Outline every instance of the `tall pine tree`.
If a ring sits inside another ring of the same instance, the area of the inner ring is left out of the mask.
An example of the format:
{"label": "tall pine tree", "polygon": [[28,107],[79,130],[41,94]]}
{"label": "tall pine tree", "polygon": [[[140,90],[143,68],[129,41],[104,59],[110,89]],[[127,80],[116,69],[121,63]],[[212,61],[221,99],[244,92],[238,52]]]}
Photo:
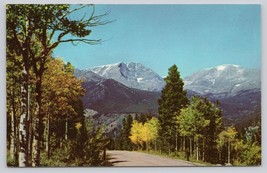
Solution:
{"label": "tall pine tree", "polygon": [[132,150],[133,148],[130,138],[129,139],[132,124],[133,120],[132,116],[129,114],[128,116],[123,119],[123,126],[121,130],[121,136],[122,148],[120,149],[127,150]]}
{"label": "tall pine tree", "polygon": [[186,96],[186,92],[183,88],[184,84],[182,79],[180,78],[180,74],[176,65],[174,65],[169,68],[168,76],[165,78],[166,86],[163,88],[161,97],[158,101],[159,106],[158,110],[159,114],[159,121],[160,127],[159,132],[159,136],[162,143],[162,150],[166,152],[167,151],[173,151],[178,148],[177,147],[178,141],[177,141],[179,134],[177,134],[176,115],[180,115],[180,110],[187,105],[188,101],[187,97]]}
{"label": "tall pine tree", "polygon": [[223,130],[222,113],[221,109],[219,107],[219,103],[217,100],[216,104],[212,103],[211,101],[206,98],[202,101],[204,102],[203,106],[199,107],[199,110],[204,113],[205,119],[211,120],[210,121],[209,125],[205,128],[204,137],[205,135],[204,144],[204,152],[205,152],[203,161],[204,160],[211,163],[216,163],[220,162],[217,160],[220,158],[216,157],[219,155],[216,146],[216,140],[218,137],[219,133]]}

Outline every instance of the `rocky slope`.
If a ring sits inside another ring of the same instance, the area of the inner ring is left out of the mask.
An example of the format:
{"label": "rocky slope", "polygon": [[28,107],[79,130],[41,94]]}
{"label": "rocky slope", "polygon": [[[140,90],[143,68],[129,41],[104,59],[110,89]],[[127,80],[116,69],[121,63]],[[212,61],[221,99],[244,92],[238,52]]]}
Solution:
{"label": "rocky slope", "polygon": [[134,88],[142,90],[153,91],[159,91],[164,87],[165,83],[162,77],[161,77],[151,69],[146,67],[139,63],[133,63],[135,62],[128,63],[120,62],[118,63],[106,65],[90,68],[84,71],[91,71],[98,75],[103,77],[107,79],[113,79],[121,83],[130,88]]}
{"label": "rocky slope", "polygon": [[196,73],[184,79],[185,89],[193,91],[201,95],[211,95],[223,98],[224,97],[234,96],[243,91],[248,91],[252,90],[256,91],[260,91],[261,85],[261,79],[260,70],[254,69],[249,69],[243,68],[237,65],[222,65],[216,67],[203,70]]}

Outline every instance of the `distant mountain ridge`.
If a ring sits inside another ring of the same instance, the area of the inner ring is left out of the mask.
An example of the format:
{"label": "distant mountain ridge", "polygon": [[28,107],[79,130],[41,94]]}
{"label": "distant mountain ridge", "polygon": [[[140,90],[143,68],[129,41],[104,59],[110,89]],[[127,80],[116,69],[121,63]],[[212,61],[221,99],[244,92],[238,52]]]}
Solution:
{"label": "distant mountain ridge", "polygon": [[162,77],[161,77],[151,69],[144,66],[140,63],[130,62],[131,63],[118,62],[120,63],[111,64],[100,66],[89,68],[83,71],[89,71],[93,72],[98,75],[107,79],[113,79],[123,84],[128,87],[142,90],[151,91],[160,91],[164,87],[165,83]]}
{"label": "distant mountain ridge", "polygon": [[[227,64],[205,69],[195,73],[188,77],[184,77],[184,88],[199,94],[200,95],[206,95],[211,94],[221,96],[223,97],[237,95],[240,91],[255,90],[260,90],[261,86],[261,77],[259,69],[250,69],[244,68],[240,66],[231,64]],[[146,67],[139,63],[133,63],[135,62],[128,63],[120,62],[118,63],[105,65],[89,68],[85,70],[76,70],[76,76],[83,79],[88,80],[96,80],[113,79],[121,83],[130,88],[134,88],[142,90],[151,91],[160,91],[165,85],[165,80],[152,70]]]}
{"label": "distant mountain ridge", "polygon": [[[75,75],[84,80],[83,85],[86,90],[86,94],[82,99],[86,110],[87,109],[92,109],[103,115],[133,113],[151,113],[156,114],[158,106],[157,101],[161,95],[160,90],[165,84],[164,80],[158,75],[150,69],[145,67],[141,64],[137,63],[118,63],[114,64],[106,65],[83,70],[75,69]],[[254,110],[259,110],[261,106],[261,85],[260,70],[254,69],[248,69],[235,65],[221,65],[216,67],[205,69],[194,74],[188,77],[184,78],[185,87],[188,97],[195,95],[207,97],[214,102],[218,100],[222,109],[224,117],[230,121],[228,122],[235,122],[242,121],[242,118],[253,114]],[[140,83],[142,77],[144,83]],[[155,78],[156,82],[152,82]]]}
{"label": "distant mountain ridge", "polygon": [[260,70],[256,69],[248,69],[235,65],[228,64],[226,65],[222,65],[212,68],[205,69],[201,71],[195,73],[188,77],[184,78],[184,86],[186,90],[190,90],[200,94],[201,95],[207,95],[211,94],[216,95],[223,97],[233,96],[243,91],[254,90],[261,90],[261,79]]}

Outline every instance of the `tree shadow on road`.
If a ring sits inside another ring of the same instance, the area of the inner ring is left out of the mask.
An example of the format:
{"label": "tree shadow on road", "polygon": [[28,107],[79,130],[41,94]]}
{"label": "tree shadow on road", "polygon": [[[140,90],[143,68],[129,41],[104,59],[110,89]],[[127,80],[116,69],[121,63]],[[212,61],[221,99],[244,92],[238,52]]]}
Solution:
{"label": "tree shadow on road", "polygon": [[128,161],[122,160],[115,160],[118,158],[112,157],[108,157],[105,161],[103,165],[104,166],[114,166],[114,164],[119,163],[126,162]]}

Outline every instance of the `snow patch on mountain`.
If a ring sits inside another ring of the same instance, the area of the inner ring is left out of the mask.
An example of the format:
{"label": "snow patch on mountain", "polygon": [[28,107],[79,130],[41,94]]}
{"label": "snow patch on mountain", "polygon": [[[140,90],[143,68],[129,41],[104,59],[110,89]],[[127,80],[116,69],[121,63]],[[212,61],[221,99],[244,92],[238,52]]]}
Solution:
{"label": "snow patch on mountain", "polygon": [[224,70],[226,67],[227,66],[218,66],[216,69],[220,71]]}
{"label": "snow patch on mountain", "polygon": [[144,79],[142,78],[137,78],[137,81],[139,82]]}

